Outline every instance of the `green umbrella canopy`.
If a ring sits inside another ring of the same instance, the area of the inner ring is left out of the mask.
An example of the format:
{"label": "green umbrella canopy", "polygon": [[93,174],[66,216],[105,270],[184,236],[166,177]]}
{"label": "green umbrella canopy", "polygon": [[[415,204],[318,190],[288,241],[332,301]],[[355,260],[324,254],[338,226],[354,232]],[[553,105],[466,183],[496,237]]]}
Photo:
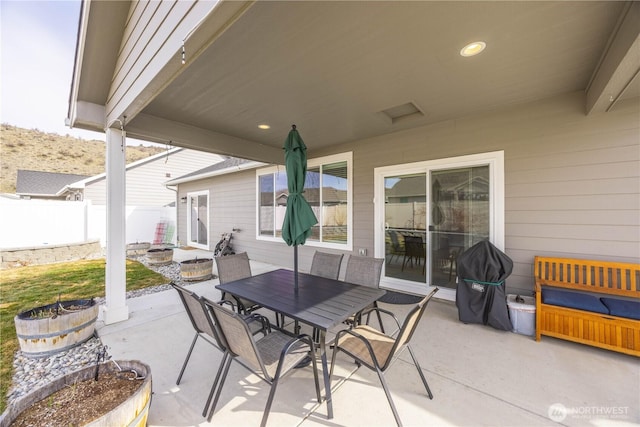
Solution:
{"label": "green umbrella canopy", "polygon": [[304,244],[306,240],[311,234],[311,227],[318,223],[317,219],[311,207],[302,194],[306,178],[307,164],[306,147],[294,124],[288,135],[284,145],[285,155],[285,162],[289,195],[287,201],[287,206],[282,229],[282,236],[284,241],[290,246]]}

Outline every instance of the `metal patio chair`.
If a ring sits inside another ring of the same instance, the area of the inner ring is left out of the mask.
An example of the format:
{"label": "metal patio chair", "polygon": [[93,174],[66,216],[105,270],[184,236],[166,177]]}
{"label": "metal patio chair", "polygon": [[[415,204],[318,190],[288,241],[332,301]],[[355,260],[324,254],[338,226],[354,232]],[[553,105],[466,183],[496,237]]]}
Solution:
{"label": "metal patio chair", "polygon": [[341,264],[343,258],[343,254],[334,254],[317,251],[314,254],[310,270],[310,274],[317,276],[338,280]]}
{"label": "metal patio chair", "polygon": [[[293,369],[309,354],[315,354],[315,345],[308,335],[293,337],[279,330],[275,329],[257,341],[253,340],[247,323],[236,313],[222,306],[204,299],[204,303],[215,319],[226,344],[224,371],[221,376],[216,375],[216,381],[209,397],[208,403],[218,382],[217,389],[207,420],[211,421],[221,394],[229,369],[232,360],[236,361],[270,385],[270,392],[262,417],[261,425],[265,427],[278,384],[281,378]],[[321,402],[320,390],[316,358],[311,356],[317,399]]]}
{"label": "metal patio chair", "polygon": [[[244,252],[236,254],[223,256],[215,258],[218,272],[219,282],[221,284],[253,276],[252,275],[248,254]],[[222,299],[232,301],[237,307],[239,313],[247,314],[260,308],[260,306],[248,300],[233,296],[233,300],[229,299],[226,293],[222,293]]]}
{"label": "metal patio chair", "polygon": [[426,254],[425,245],[422,237],[418,236],[405,236],[404,240],[405,242],[405,252],[402,266],[401,271],[404,271],[405,266],[409,263],[413,269],[415,260],[416,266],[419,266],[422,260],[423,267],[422,272],[425,273],[426,261]]}
{"label": "metal patio chair", "polygon": [[[179,385],[189,360],[198,338],[201,338],[224,353],[226,346],[211,316],[203,303],[203,299],[196,294],[172,282],[171,285],[178,293],[187,314],[195,331],[195,335],[183,364],[175,385]],[[252,335],[260,333],[267,334],[270,327],[266,318],[258,317],[252,315],[246,319]],[[203,416],[206,416],[206,410],[210,403],[208,400],[203,411]],[[225,357],[224,355],[220,365],[222,367]]]}
{"label": "metal patio chair", "polygon": [[[310,269],[309,274],[321,277],[337,280],[339,276],[342,261],[344,254],[333,254],[319,251],[315,251]],[[316,344],[319,340],[319,331],[314,328],[312,336]],[[296,320],[294,327],[294,331],[298,334],[299,328],[298,322]],[[280,323],[284,326],[284,315]]]}
{"label": "metal patio chair", "polygon": [[405,251],[403,244],[400,243],[399,234],[396,230],[386,230],[388,235],[391,243],[387,249],[387,256],[389,256],[389,263],[393,263],[394,255],[398,260],[400,256],[404,257]]}
{"label": "metal patio chair", "polygon": [[337,353],[341,351],[353,358],[360,364],[373,370],[377,373],[398,426],[402,425],[400,418],[391,396],[388,386],[384,377],[384,373],[404,349],[408,349],[427,392],[429,399],[433,399],[433,395],[429,387],[419,364],[409,344],[429,301],[438,290],[438,287],[419,302],[409,313],[401,326],[398,320],[392,312],[379,308],[370,309],[392,316],[400,330],[395,338],[373,328],[367,325],[358,325],[351,329],[340,330],[336,335],[329,377],[331,381]]}
{"label": "metal patio chair", "polygon": [[[351,255],[348,260],[345,275],[344,281],[355,284],[371,287],[378,288],[379,286],[384,259],[362,256]],[[346,321],[348,323],[354,325],[361,322],[362,313],[357,313]],[[377,313],[378,320],[382,331],[384,332],[384,328],[380,314]],[[376,301],[370,306],[362,310],[365,311],[373,307],[378,308]]]}

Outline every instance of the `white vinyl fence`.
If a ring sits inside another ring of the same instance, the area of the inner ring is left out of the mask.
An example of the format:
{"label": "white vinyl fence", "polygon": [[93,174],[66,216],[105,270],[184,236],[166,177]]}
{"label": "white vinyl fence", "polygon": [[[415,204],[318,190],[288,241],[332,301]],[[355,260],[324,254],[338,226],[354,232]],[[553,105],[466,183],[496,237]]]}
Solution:
{"label": "white vinyl fence", "polygon": [[[90,201],[77,202],[73,201],[21,200],[4,198],[0,197],[0,248],[16,248],[73,243],[95,239],[99,239],[102,247],[106,246],[106,205],[92,205]],[[126,243],[142,242],[176,244],[176,211],[174,207],[126,206]]]}

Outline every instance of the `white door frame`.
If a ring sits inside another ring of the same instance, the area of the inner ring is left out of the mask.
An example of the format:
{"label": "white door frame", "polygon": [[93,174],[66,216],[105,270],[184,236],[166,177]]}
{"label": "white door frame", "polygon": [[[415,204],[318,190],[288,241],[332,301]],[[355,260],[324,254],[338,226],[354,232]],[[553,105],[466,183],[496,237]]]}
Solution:
{"label": "white door frame", "polygon": [[[210,238],[209,234],[210,226],[210,203],[209,190],[204,190],[200,191],[191,192],[187,193],[187,244],[194,247],[205,250],[210,250]],[[206,195],[207,215],[206,221],[207,237],[207,244],[202,244],[191,240],[192,232],[192,217],[191,202],[192,198],[201,196]]]}
{"label": "white door frame", "polygon": [[[500,250],[504,251],[504,199],[505,195],[504,182],[504,150],[484,153],[419,162],[374,168],[374,224],[375,232],[374,240],[375,258],[385,258],[385,195],[384,180],[386,176],[407,175],[418,173],[426,173],[428,178],[430,172],[435,170],[452,169],[476,166],[489,166],[490,183],[490,200],[494,202],[490,204],[490,228],[489,232],[490,240]],[[425,295],[431,287],[426,284],[400,279],[385,276],[385,270],[383,266],[382,276],[380,286],[384,288]],[[442,299],[455,300],[455,289],[441,288],[438,297]],[[431,210],[429,205],[427,211]],[[426,203],[430,203],[429,198]]]}

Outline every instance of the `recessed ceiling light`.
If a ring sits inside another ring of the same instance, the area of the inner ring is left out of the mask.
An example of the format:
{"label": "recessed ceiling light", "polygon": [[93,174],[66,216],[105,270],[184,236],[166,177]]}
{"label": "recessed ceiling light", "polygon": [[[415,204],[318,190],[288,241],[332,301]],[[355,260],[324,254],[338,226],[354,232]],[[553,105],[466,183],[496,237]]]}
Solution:
{"label": "recessed ceiling light", "polygon": [[461,56],[466,57],[474,56],[480,53],[485,49],[486,45],[486,43],[481,41],[478,41],[470,43],[461,49],[460,54]]}
{"label": "recessed ceiling light", "polygon": [[263,130],[267,130],[271,128],[270,127],[268,124],[262,124],[258,125],[258,128]]}

